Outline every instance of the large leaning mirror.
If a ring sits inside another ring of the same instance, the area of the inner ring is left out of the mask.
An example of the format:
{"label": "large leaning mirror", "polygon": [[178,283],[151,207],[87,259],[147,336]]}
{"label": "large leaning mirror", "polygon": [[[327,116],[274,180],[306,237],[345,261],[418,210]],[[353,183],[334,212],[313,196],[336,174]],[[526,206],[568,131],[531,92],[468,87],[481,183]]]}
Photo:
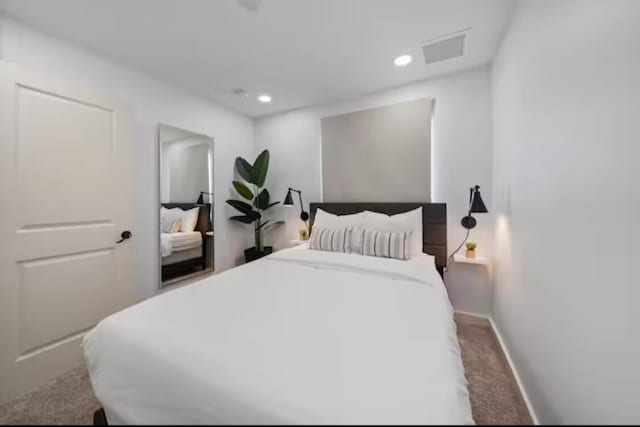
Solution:
{"label": "large leaning mirror", "polygon": [[214,269],[213,186],[213,138],[170,126],[161,124],[159,128],[160,160],[160,240],[161,269],[162,287],[203,273],[211,273]]}

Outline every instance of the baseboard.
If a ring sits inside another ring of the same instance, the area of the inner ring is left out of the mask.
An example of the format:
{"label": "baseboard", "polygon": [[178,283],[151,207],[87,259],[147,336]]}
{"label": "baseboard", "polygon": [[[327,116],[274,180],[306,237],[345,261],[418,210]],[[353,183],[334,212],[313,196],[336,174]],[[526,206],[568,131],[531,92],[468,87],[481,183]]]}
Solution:
{"label": "baseboard", "polygon": [[492,318],[488,318],[490,326],[494,333],[515,379],[517,385],[534,424],[536,425],[540,425],[539,421],[535,413],[532,405],[516,368],[514,364],[504,340],[496,324]]}

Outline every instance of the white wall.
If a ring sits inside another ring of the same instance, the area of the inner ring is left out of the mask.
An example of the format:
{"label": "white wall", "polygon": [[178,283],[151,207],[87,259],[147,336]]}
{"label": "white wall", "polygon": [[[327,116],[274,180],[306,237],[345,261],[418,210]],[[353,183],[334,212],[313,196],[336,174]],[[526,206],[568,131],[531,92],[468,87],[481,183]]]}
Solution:
{"label": "white wall", "polygon": [[[432,134],[432,202],[446,202],[448,206],[449,233],[448,240],[451,251],[461,240],[465,232],[459,222],[468,206],[468,188],[476,184],[480,185],[484,200],[491,207],[492,156],[491,113],[489,71],[485,67],[447,77],[425,81],[377,93],[357,100],[292,111],[259,119],[256,123],[255,136],[258,149],[268,148],[271,153],[271,168],[268,179],[268,187],[276,197],[283,199],[288,186],[302,189],[307,211],[309,202],[322,201],[321,135],[320,120],[323,117],[423,98],[433,98],[436,102]],[[299,207],[296,200],[296,207],[292,209],[282,209],[276,214],[287,220],[286,232],[272,233],[272,242],[279,246],[296,237],[302,224],[299,220]],[[478,227],[472,231],[471,239],[479,243],[479,252],[489,253],[492,248],[492,214],[478,215]]]}
{"label": "white wall", "polygon": [[640,286],[635,265],[639,257],[640,182],[637,165],[640,158],[640,1],[537,0],[521,2],[515,10],[513,22],[493,68],[493,85],[495,150],[494,203],[497,213],[494,318],[511,354],[539,420],[544,423],[637,423],[640,419],[639,391],[640,387],[640,309]]}
{"label": "white wall", "polygon": [[159,122],[214,137],[214,167],[216,238],[216,268],[220,270],[232,267],[241,259],[243,250],[250,245],[251,235],[246,229],[225,220],[231,214],[223,201],[231,195],[230,185],[233,175],[233,160],[238,155],[252,157],[254,152],[252,119],[233,113],[171,86],[113,63],[108,60],[25,27],[6,18],[0,21],[0,54],[4,60],[17,63],[24,67],[63,79],[73,84],[92,88],[123,100],[133,107],[136,127],[135,170],[135,204],[136,218],[133,242],[136,248],[136,279],[138,295],[142,298],[153,295],[158,289],[160,278],[157,234],[159,229],[158,218],[159,195],[158,182],[158,154],[157,127]]}

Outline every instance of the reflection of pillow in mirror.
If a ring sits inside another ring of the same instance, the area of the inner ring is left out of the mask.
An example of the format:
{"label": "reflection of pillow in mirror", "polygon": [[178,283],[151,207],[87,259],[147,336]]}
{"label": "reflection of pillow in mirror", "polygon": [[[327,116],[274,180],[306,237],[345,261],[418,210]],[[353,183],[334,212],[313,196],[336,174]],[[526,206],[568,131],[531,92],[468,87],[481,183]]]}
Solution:
{"label": "reflection of pillow in mirror", "polygon": [[168,233],[171,231],[169,231],[173,225],[173,221],[161,215],[160,222],[160,231],[163,233]]}
{"label": "reflection of pillow in mirror", "polygon": [[180,218],[169,218],[165,217],[163,222],[162,220],[161,225],[161,232],[166,233],[176,233],[180,231],[181,225],[182,222]]}
{"label": "reflection of pillow in mirror", "polygon": [[160,210],[160,226],[162,230],[163,225],[162,225],[167,218],[167,213],[168,209],[166,209],[163,205]]}
{"label": "reflection of pillow in mirror", "polygon": [[199,207],[195,207],[189,210],[183,210],[177,207],[169,209],[161,206],[161,223],[175,219],[180,220],[178,228],[175,232],[193,232],[197,223],[198,219]]}
{"label": "reflection of pillow in mirror", "polygon": [[178,208],[174,208],[168,209],[163,206],[162,205],[160,212],[160,218],[161,224],[166,221],[168,220],[175,219],[180,219],[182,216],[182,210]]}
{"label": "reflection of pillow in mirror", "polygon": [[183,232],[193,232],[197,224],[198,217],[199,211],[199,207],[196,207],[186,211],[182,211],[180,231]]}

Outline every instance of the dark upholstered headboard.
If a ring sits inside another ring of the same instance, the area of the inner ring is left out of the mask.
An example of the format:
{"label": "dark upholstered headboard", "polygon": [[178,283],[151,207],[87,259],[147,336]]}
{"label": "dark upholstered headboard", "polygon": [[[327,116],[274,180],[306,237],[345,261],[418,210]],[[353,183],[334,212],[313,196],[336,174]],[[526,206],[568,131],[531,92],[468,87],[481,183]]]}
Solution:
{"label": "dark upholstered headboard", "polygon": [[199,231],[203,233],[208,231],[209,222],[211,218],[210,216],[211,208],[211,204],[209,203],[202,204],[186,203],[162,203],[161,205],[167,209],[171,209],[177,207],[183,210],[187,210],[191,209],[195,207],[200,207],[199,211],[198,220],[194,231]]}
{"label": "dark upholstered headboard", "polygon": [[423,252],[434,256],[437,269],[442,275],[447,263],[447,226],[446,203],[358,203],[310,203],[310,219],[312,225],[314,220],[316,211],[319,208],[327,212],[339,215],[351,214],[360,212],[366,210],[392,215],[409,211],[421,207],[423,208]]}

